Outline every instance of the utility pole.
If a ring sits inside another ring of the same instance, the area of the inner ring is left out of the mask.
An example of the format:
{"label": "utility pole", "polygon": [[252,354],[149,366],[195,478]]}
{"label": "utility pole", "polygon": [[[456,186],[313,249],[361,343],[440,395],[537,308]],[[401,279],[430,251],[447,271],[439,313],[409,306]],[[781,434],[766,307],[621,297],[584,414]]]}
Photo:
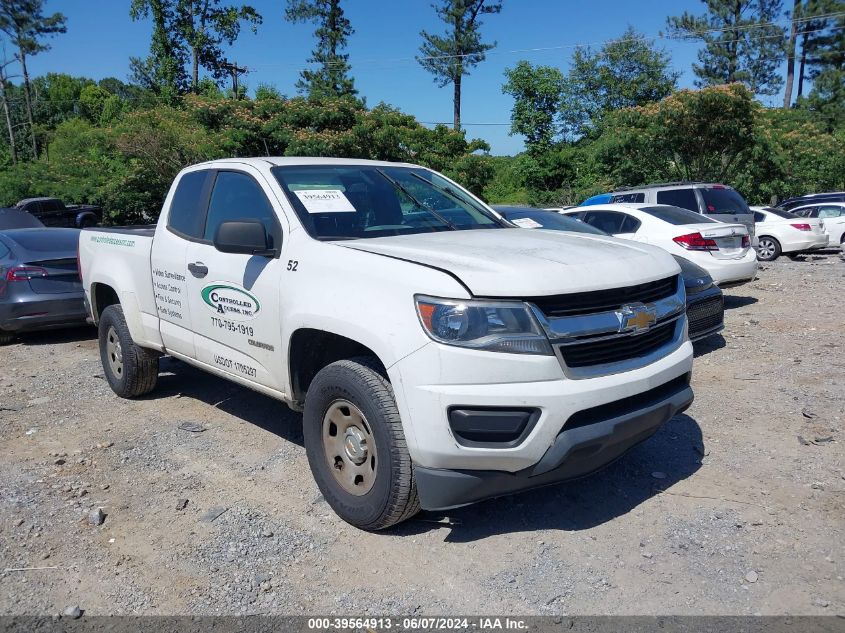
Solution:
{"label": "utility pole", "polygon": [[230,71],[232,80],[232,85],[233,99],[238,100],[238,78],[239,74],[244,74],[248,72],[249,68],[237,66],[237,63],[229,62],[224,62],[221,66],[226,70]]}

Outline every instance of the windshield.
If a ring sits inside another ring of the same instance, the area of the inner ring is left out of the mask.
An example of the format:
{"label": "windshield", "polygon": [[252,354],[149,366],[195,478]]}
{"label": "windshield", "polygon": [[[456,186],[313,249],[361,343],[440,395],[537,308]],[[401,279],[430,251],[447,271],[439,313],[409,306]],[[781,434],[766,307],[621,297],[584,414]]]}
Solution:
{"label": "windshield", "polygon": [[769,213],[784,219],[795,219],[799,217],[793,213],[775,208],[771,207],[764,207],[764,210]]}
{"label": "windshield", "polygon": [[497,209],[511,222],[522,228],[539,228],[602,235],[608,234],[574,218],[568,217],[552,211],[534,210],[507,210]]}
{"label": "windshield", "polygon": [[462,191],[443,178],[426,169],[387,166],[355,165],[276,166],[272,171],[305,228],[312,237],[323,240],[352,239],[459,230],[501,228],[505,225]]}
{"label": "windshield", "polygon": [[705,223],[712,223],[717,221],[690,210],[678,207],[665,205],[667,206],[643,207],[639,210],[667,223],[674,225],[681,225]]}
{"label": "windshield", "polygon": [[734,189],[722,188],[702,188],[700,191],[703,197],[705,205],[706,213],[713,214],[749,214],[750,210],[744,199]]}

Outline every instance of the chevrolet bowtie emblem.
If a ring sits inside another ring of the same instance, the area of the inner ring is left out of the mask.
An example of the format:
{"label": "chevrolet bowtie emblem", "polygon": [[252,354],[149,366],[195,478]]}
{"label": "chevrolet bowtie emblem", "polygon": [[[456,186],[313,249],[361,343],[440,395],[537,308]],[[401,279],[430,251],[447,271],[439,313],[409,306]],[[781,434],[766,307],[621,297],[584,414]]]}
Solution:
{"label": "chevrolet bowtie emblem", "polygon": [[656,311],[643,305],[627,305],[622,307],[619,315],[621,318],[621,331],[627,331],[640,332],[648,329],[656,323],[657,319]]}

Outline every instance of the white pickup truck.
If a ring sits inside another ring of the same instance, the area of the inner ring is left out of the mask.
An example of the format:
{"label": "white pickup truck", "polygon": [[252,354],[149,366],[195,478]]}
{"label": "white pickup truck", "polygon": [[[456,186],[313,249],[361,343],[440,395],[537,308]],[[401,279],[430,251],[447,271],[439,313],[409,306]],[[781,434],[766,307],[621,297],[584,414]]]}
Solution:
{"label": "white pickup truck", "polygon": [[88,307],[98,327],[104,373],[117,395],[135,398],[156,386],[159,356],[169,355],[304,410],[304,443],[312,472],[326,500],[340,517],[361,529],[381,529],[406,519],[421,509],[440,510],[588,474],[622,455],[691,403],[692,348],[687,336],[684,287],[674,258],[655,247],[602,236],[516,228],[459,185],[430,170],[410,164],[318,158],[224,159],[188,167],[176,177],[155,228],[84,230],[80,239],[80,266]]}

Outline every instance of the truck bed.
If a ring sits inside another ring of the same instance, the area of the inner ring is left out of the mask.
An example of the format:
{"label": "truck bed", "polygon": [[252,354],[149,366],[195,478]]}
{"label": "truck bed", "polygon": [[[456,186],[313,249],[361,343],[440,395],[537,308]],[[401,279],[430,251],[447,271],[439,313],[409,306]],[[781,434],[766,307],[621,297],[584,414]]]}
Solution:
{"label": "truck bed", "polygon": [[94,231],[101,233],[126,233],[139,236],[152,238],[155,235],[156,225],[133,225],[135,226],[113,227],[93,227],[84,229],[82,230],[87,232]]}
{"label": "truck bed", "polygon": [[119,297],[132,337],[138,344],[155,349],[161,349],[161,341],[153,282],[151,274],[151,254],[156,226],[142,225],[141,226],[106,228],[90,228],[80,231],[79,248],[79,263],[83,285],[88,301],[97,316],[103,308],[98,305],[98,287],[103,286],[112,289]]}

